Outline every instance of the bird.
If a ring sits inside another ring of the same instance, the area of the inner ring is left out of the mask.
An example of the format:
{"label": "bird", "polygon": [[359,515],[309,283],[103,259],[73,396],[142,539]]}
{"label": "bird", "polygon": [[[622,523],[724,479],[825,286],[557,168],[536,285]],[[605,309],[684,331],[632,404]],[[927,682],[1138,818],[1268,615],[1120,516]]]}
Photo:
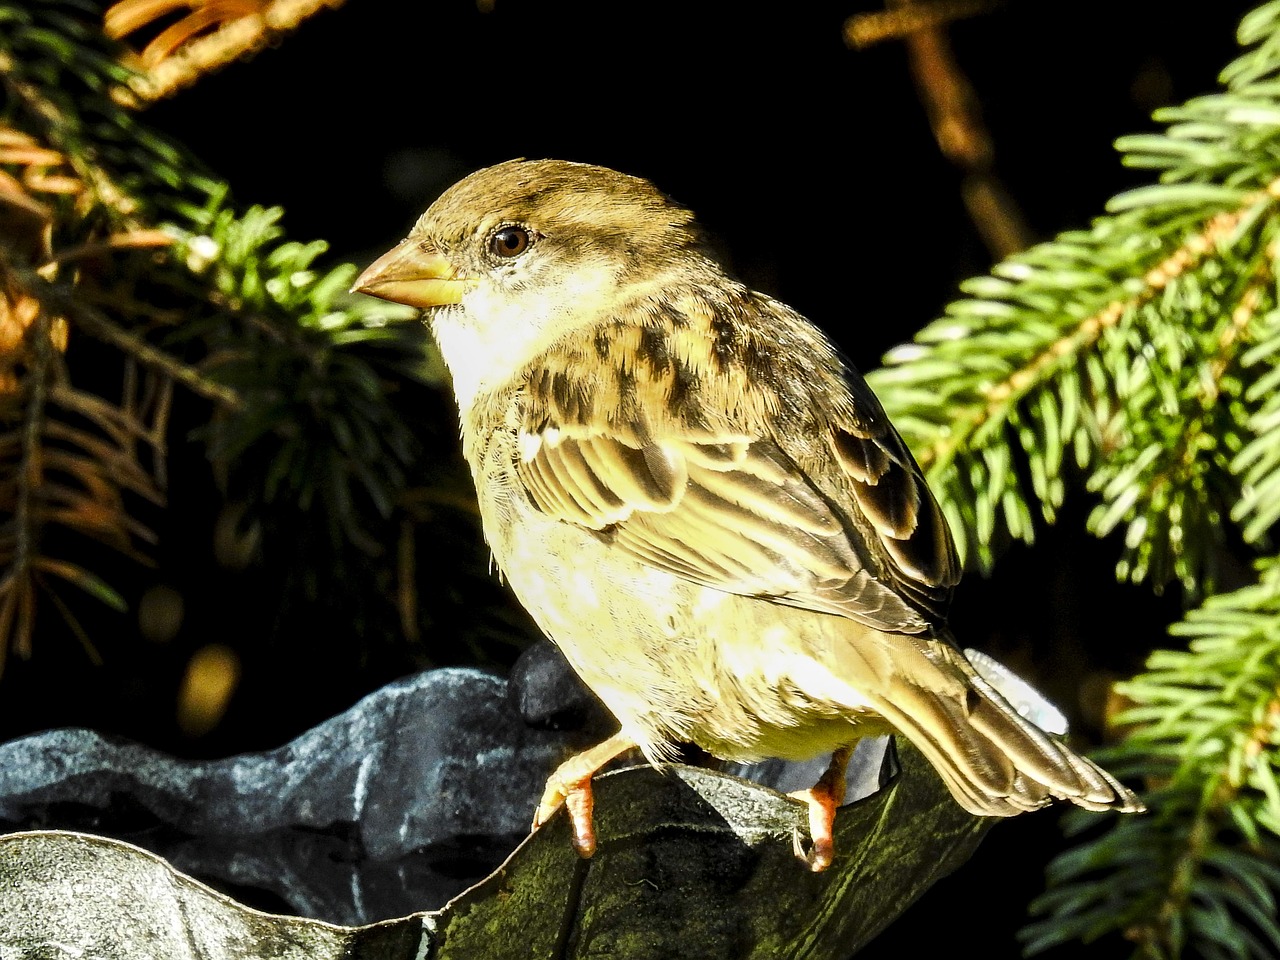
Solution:
{"label": "bird", "polygon": [[617,734],[565,761],[550,777],[534,818],[535,829],[565,805],[574,846],[584,857],[596,850],[591,776],[632,747],[659,766],[688,743],[726,761],[832,759],[815,786],[798,794],[809,810],[808,867],[821,872],[834,862],[834,821],[851,749],[864,735],[902,734],[929,760],[960,807],[980,817],[1009,817],[1062,799],[1091,810],[1139,811],[1143,805],[1120,781],[1020,715],[966,659],[947,626],[947,607],[962,570],[947,522],[920,468],[867,383],[817,326],[783,303],[732,278],[694,214],[646,180],[594,164],[519,158],[474,172],[440,194],[403,240],[360,274],[352,290],[420,308],[448,369],[486,541],[502,575],[523,606],[619,722]]}

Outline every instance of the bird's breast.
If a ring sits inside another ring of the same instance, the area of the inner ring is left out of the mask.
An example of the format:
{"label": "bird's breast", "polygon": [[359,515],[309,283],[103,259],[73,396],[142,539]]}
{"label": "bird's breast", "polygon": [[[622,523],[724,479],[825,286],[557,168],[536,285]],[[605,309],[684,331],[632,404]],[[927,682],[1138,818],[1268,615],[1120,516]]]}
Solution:
{"label": "bird's breast", "polygon": [[638,560],[611,544],[607,536],[541,514],[523,493],[513,475],[515,437],[498,432],[470,447],[486,537],[507,582],[538,624],[652,760],[663,759],[671,744],[688,741],[723,759],[810,758],[878,729],[858,691],[836,675],[837,650],[867,628],[849,620],[705,587]]}

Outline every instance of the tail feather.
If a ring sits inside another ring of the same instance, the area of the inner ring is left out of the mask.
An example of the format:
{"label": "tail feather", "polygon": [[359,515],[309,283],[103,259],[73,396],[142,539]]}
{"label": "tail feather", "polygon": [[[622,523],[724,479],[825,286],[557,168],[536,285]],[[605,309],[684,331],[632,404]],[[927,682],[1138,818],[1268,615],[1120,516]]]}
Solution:
{"label": "tail feather", "polygon": [[872,674],[878,682],[860,688],[870,705],[926,755],[961,806],[979,816],[1011,816],[1047,805],[1055,799],[1067,800],[1085,809],[1136,812],[1144,808],[1135,795],[1104,770],[1021,716],[987,680],[977,674],[958,649],[942,641],[903,635],[882,635],[886,645],[877,650],[858,644],[858,666]]}
{"label": "tail feather", "polygon": [[970,712],[969,718],[975,728],[1010,758],[1021,773],[1046,788],[1051,797],[1069,800],[1079,806],[1094,810],[1117,809],[1131,813],[1142,806],[1133,794],[1108,773],[1090,760],[1077,754],[1060,741],[1046,733],[1016,712],[998,691],[979,675],[971,673],[968,680],[980,699],[978,707]]}

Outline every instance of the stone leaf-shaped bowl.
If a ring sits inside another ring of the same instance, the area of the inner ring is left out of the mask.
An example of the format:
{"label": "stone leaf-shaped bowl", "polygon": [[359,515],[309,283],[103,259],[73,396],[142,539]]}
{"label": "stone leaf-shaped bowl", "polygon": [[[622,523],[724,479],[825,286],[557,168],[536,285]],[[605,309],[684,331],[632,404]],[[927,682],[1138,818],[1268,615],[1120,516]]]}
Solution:
{"label": "stone leaf-shaped bowl", "polygon": [[836,822],[837,859],[830,871],[813,875],[796,857],[793,848],[806,831],[804,806],[762,786],[727,775],[690,767],[631,768],[596,779],[598,852],[588,861],[573,853],[563,812],[520,845],[498,870],[439,909],[363,926],[344,926],[254,911],[176,871],[162,859],[126,843],[79,833],[37,830],[0,837],[0,959],[115,958],[154,960],[273,958],[277,960],[532,960],[610,956],[639,960],[679,957],[683,960],[844,960],[884,928],[927,888],[966,860],[991,822],[973,817],[957,807],[932,769],[914,750],[903,748],[899,774],[878,793],[842,808]]}

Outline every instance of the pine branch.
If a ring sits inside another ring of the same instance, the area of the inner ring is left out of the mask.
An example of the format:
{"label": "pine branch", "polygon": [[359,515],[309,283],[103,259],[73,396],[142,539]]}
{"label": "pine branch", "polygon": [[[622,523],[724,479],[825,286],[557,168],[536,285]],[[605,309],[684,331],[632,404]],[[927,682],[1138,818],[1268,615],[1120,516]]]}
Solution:
{"label": "pine branch", "polygon": [[1120,720],[1137,726],[1133,734],[1107,754],[1106,761],[1116,771],[1166,785],[1147,795],[1148,816],[1121,819],[1104,835],[1059,857],[1048,869],[1052,889],[1036,901],[1032,911],[1044,917],[1023,932],[1029,954],[1072,939],[1092,940],[1111,931],[1125,934],[1142,957],[1176,957],[1193,944],[1203,955],[1262,960],[1280,954],[1280,929],[1275,916],[1280,890],[1280,610],[1280,561],[1270,560],[1257,585],[1211,598],[1171,631],[1191,640],[1189,651],[1159,651],[1150,658],[1145,673],[1119,689],[1135,704]]}
{"label": "pine branch", "polygon": [[994,170],[994,144],[986,126],[977,94],[956,60],[945,27],[950,21],[994,9],[997,0],[981,0],[977,3],[952,0],[889,0],[890,10],[852,16],[845,22],[845,41],[857,50],[893,35],[903,40],[917,89],[941,153],[963,174],[961,194],[972,221],[993,257],[999,259],[1030,246],[1031,238],[1025,220]]}
{"label": "pine branch", "polygon": [[[1004,542],[1034,539],[1035,514],[1052,522],[1074,469],[1102,499],[1089,524],[1097,534],[1123,527],[1127,546],[1117,571],[1122,578],[1161,584],[1175,577],[1190,591],[1212,590],[1214,546],[1224,541],[1223,523],[1242,493],[1234,456],[1256,436],[1249,424],[1265,398],[1249,384],[1266,373],[1250,350],[1274,304],[1270,284],[1280,182],[1280,97],[1267,79],[1280,69],[1280,53],[1264,42],[1224,73],[1229,90],[1156,114],[1170,125],[1164,134],[1122,139],[1125,163],[1161,170],[1161,183],[1119,195],[1089,231],[1074,231],[1008,259],[987,276],[961,285],[967,295],[907,345],[896,348],[870,379],[920,460],[941,500],[963,552],[988,569]],[[1267,6],[1242,27],[1242,37],[1263,36],[1278,14]]]}
{"label": "pine branch", "polygon": [[[237,3],[215,3],[199,0],[179,2],[144,0],[121,0],[105,12],[105,32],[117,40],[148,27],[177,7],[192,7],[191,12],[156,35],[138,55],[143,70],[132,77],[129,84],[130,93],[146,103],[169,97],[200,79],[242,57],[256,53],[273,44],[322,9],[339,7],[345,0],[241,0]],[[133,100],[121,91],[118,96],[129,104]]]}
{"label": "pine branch", "polygon": [[357,270],[346,264],[324,274],[311,269],[326,245],[282,242],[278,210],[252,209],[239,219],[227,209],[206,211],[195,225],[209,233],[183,235],[177,252],[207,282],[214,311],[189,319],[181,336],[200,338],[210,346],[206,373],[244,398],[241,416],[216,420],[208,435],[211,457],[223,465],[262,471],[261,480],[246,483],[256,503],[292,502],[323,517],[335,541],[346,538],[372,554],[382,549],[357,522],[357,493],[380,517],[389,517],[406,480],[406,469],[419,447],[410,429],[385,397],[386,374],[419,379],[429,376],[426,336],[413,311],[385,307],[345,295]]}
{"label": "pine branch", "polygon": [[[30,479],[36,506],[12,551],[0,550],[11,581],[33,587],[0,595],[0,644],[16,635],[20,654],[29,651],[36,584],[71,614],[48,588],[52,580],[66,580],[119,606],[120,598],[84,562],[46,555],[42,535],[57,525],[97,540],[143,564],[151,529],[130,508],[160,501],[165,467],[167,400],[174,386],[213,404],[204,436],[216,472],[256,521],[270,505],[279,525],[264,536],[264,549],[279,550],[276,534],[298,549],[315,528],[324,534],[307,555],[309,591],[331,591],[330,577],[373,596],[379,592],[349,575],[353,569],[368,577],[368,564],[344,556],[352,548],[365,559],[382,551],[385,527],[406,495],[425,429],[395,405],[398,388],[440,377],[414,313],[346,295],[356,268],[315,269],[326,244],[288,242],[279,227],[280,210],[232,210],[225,186],[208,177],[193,159],[137,123],[119,93],[132,76],[119,62],[121,51],[97,30],[92,9],[73,0],[55,0],[32,7],[0,0],[0,79],[5,112],[0,121],[0,214],[0,270],[22,297],[71,337],[91,338],[114,348],[126,386],[124,399],[111,401],[76,389],[64,372],[54,392],[39,393],[57,409],[27,405],[12,419],[43,444],[36,460],[59,469]],[[40,377],[32,363],[0,364],[0,381],[29,399]],[[276,0],[271,9],[295,20],[305,15],[304,5]],[[17,461],[0,458],[0,490],[9,482]],[[137,406],[137,378],[157,407]],[[68,624],[88,647],[90,635],[69,615]],[[144,454],[153,466],[150,474],[138,465]]]}
{"label": "pine branch", "polygon": [[[1032,540],[1038,516],[1051,522],[1070,489],[1084,488],[1098,500],[1087,522],[1092,532],[1125,534],[1117,576],[1157,587],[1176,578],[1189,596],[1214,594],[1216,558],[1243,541],[1263,556],[1280,511],[1280,328],[1276,265],[1280,246],[1280,3],[1271,2],[1246,16],[1239,31],[1245,52],[1221,74],[1225,90],[1155,114],[1165,130],[1118,141],[1125,164],[1158,172],[1159,182],[1116,197],[1089,230],[1070,232],[1012,258],[961,288],[966,295],[869,378],[925,467],[963,550],[986,568],[1010,539]],[[1034,905],[1040,919],[1025,931],[1028,952],[1116,933],[1131,940],[1139,956],[1166,960],[1186,954],[1238,960],[1280,956],[1280,634],[1280,558],[1269,558],[1255,586],[1210,598],[1172,629],[1191,649],[1155,652],[1141,675],[1119,688],[1135,705],[1121,718],[1133,731],[1101,760],[1117,773],[1148,782],[1148,815],[1124,818],[1056,860],[1049,871],[1051,889]],[[1070,819],[1076,831],[1099,821],[1081,814]]]}
{"label": "pine branch", "polygon": [[28,339],[31,345],[32,362],[24,380],[29,384],[23,410],[20,444],[13,482],[12,522],[6,526],[0,548],[8,558],[7,570],[0,582],[0,623],[14,625],[15,635],[0,634],[0,647],[11,647],[21,656],[29,656],[34,614],[34,561],[38,553],[38,512],[34,503],[39,482],[39,458],[41,430],[44,423],[54,350],[51,341],[51,322],[43,312],[38,312],[29,328]]}
{"label": "pine branch", "polygon": [[101,34],[96,6],[76,0],[56,0],[32,5],[0,0],[0,86],[8,97],[8,125],[49,151],[56,152],[85,189],[85,196],[74,195],[76,207],[59,204],[59,216],[90,222],[105,218],[113,234],[158,227],[165,217],[183,218],[191,209],[204,207],[222,187],[190,157],[137,122],[133,114],[112,95],[127,86],[135,73],[119,62],[122,49]]}
{"label": "pine branch", "polygon": [[181,362],[164,350],[154,347],[137,335],[112,322],[106,315],[84,303],[67,298],[63,300],[62,306],[67,316],[83,331],[118,348],[121,352],[138,360],[175,381],[191,392],[230,409],[238,409],[243,405],[236,391],[204,375],[197,369]]}
{"label": "pine branch", "polygon": [[843,30],[845,41],[852,49],[860,50],[888,40],[902,39],[917,31],[936,29],[962,19],[988,13],[997,6],[997,0],[929,0],[907,4],[890,3],[890,9],[853,14],[846,20]]}
{"label": "pine branch", "polygon": [[1243,365],[1256,372],[1248,389],[1247,400],[1258,405],[1248,424],[1253,437],[1239,452],[1232,463],[1232,469],[1243,478],[1241,497],[1232,510],[1232,519],[1242,524],[1245,538],[1252,542],[1264,542],[1268,533],[1280,518],[1280,389],[1280,312],[1273,310],[1258,334],[1257,341],[1241,360]]}

